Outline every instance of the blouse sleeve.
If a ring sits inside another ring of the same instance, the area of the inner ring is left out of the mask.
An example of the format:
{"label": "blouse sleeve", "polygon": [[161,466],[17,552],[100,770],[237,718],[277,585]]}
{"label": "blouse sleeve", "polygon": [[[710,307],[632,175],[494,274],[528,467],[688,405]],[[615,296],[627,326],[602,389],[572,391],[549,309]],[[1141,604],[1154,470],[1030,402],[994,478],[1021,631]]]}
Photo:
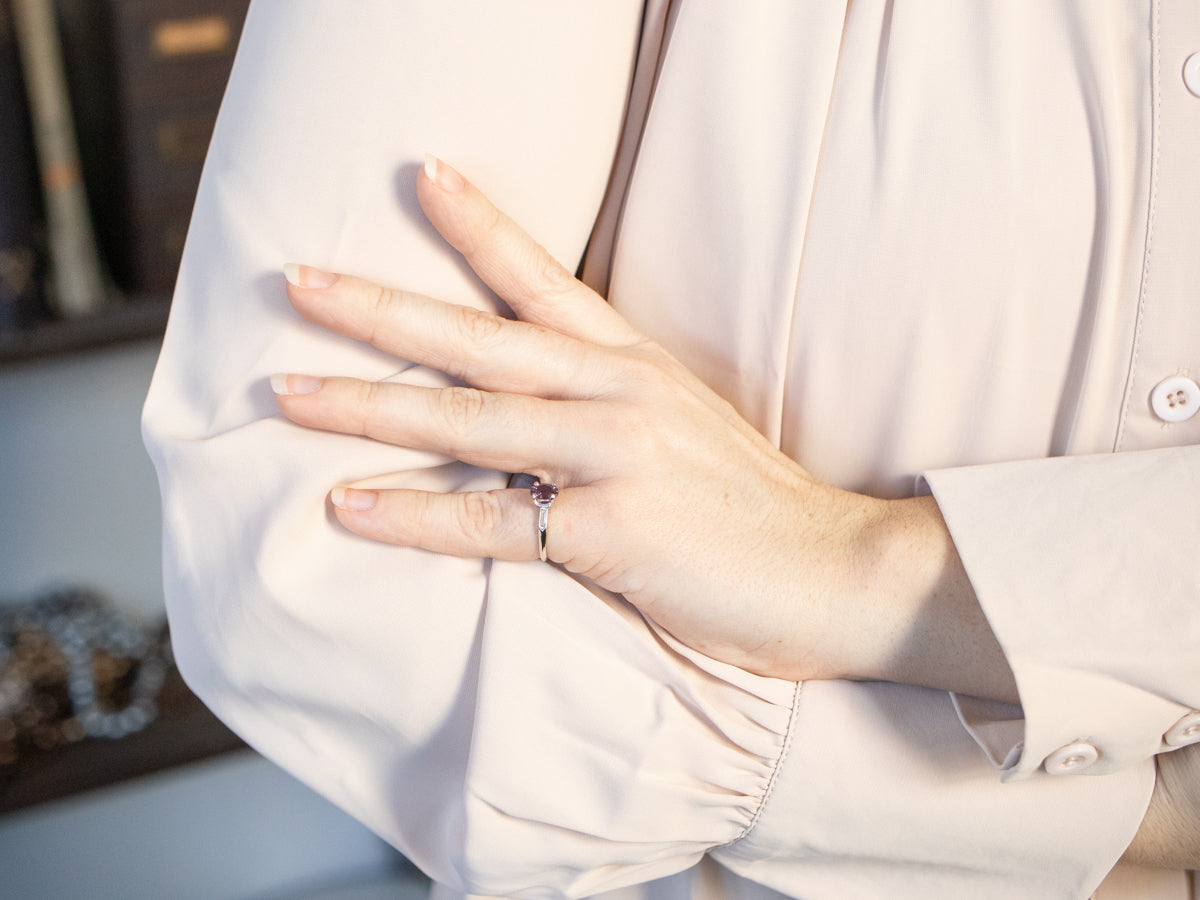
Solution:
{"label": "blouse sleeve", "polygon": [[641,0],[580,5],[538,0],[499,4],[443,4],[318,0],[261,0],[252,6],[204,173],[160,363],[144,411],[144,435],[159,474],[163,500],[166,597],[179,667],[198,695],[250,744],[365,822],[438,880],[459,890],[507,895],[535,889],[580,895],[681,870],[748,827],[782,746],[796,685],[754,678],[672,651],[621,599],[599,595],[550,566],[453,559],[364,541],[339,527],[326,505],[330,488],[354,480],[443,491],[503,486],[503,477],[426,454],[305,430],[279,416],[267,381],[273,372],[300,371],[438,385],[443,377],[309,326],[287,305],[281,266],[291,260],[356,274],[457,302],[492,308],[495,302],[424,222],[413,194],[414,175],[426,150],[453,161],[570,267],[579,260],[603,198],[621,128],[643,13]]}

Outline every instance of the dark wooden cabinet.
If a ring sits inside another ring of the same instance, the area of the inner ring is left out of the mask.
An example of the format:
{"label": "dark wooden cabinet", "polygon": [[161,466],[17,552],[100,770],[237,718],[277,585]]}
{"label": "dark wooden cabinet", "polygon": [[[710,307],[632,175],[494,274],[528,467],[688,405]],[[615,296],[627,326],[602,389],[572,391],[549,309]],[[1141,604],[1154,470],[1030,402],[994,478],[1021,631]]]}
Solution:
{"label": "dark wooden cabinet", "polygon": [[124,292],[137,295],[168,293],[173,285],[202,168],[246,12],[247,0],[103,0],[98,11],[108,18],[96,24],[98,32],[109,34],[111,67],[108,97],[112,118],[103,128],[115,134],[116,141],[103,148],[94,137],[81,137],[86,167],[103,173],[109,184],[119,185],[119,191],[93,200],[100,242],[117,286]]}

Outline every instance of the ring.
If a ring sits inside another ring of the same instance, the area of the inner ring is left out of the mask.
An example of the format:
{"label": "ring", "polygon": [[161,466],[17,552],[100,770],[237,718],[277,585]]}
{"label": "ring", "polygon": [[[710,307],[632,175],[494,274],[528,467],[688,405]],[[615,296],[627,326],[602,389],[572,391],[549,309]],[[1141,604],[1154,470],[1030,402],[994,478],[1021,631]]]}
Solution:
{"label": "ring", "polygon": [[539,557],[542,562],[547,562],[547,540],[548,518],[551,505],[559,492],[558,487],[554,484],[540,482],[535,480],[530,489],[531,496],[539,511],[538,520]]}

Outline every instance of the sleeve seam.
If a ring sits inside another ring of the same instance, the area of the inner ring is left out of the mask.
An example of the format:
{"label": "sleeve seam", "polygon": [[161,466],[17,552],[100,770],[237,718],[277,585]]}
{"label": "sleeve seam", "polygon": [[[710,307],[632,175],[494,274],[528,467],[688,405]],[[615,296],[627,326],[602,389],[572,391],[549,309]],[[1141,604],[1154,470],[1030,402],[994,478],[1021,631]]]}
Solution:
{"label": "sleeve seam", "polygon": [[738,835],[726,842],[711,849],[728,848],[744,840],[754,831],[761,819],[778,783],[782,769],[789,755],[792,745],[798,717],[799,701],[804,682],[799,680],[795,686],[787,728],[785,732],[780,752],[773,767],[766,787],[756,807],[751,819]]}

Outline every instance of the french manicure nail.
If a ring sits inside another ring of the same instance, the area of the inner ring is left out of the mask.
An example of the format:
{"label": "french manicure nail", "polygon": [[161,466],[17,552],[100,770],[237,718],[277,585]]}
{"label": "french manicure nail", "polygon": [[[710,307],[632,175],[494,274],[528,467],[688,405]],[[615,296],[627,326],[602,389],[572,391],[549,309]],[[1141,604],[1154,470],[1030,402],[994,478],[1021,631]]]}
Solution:
{"label": "french manicure nail", "polygon": [[312,267],[293,263],[286,263],[283,268],[286,280],[293,285],[299,287],[313,289],[323,289],[331,286],[338,280],[338,275]]}
{"label": "french manicure nail", "polygon": [[448,193],[456,193],[461,191],[465,185],[465,180],[457,171],[431,154],[426,154],[424,170],[427,178]]}
{"label": "french manicure nail", "polygon": [[367,511],[373,509],[378,499],[378,493],[372,490],[354,489],[339,486],[332,490],[330,496],[334,505],[340,509],[351,511]]}
{"label": "french manicure nail", "polygon": [[270,381],[272,389],[275,394],[284,396],[310,394],[319,390],[323,385],[324,378],[309,375],[276,373],[271,376]]}

